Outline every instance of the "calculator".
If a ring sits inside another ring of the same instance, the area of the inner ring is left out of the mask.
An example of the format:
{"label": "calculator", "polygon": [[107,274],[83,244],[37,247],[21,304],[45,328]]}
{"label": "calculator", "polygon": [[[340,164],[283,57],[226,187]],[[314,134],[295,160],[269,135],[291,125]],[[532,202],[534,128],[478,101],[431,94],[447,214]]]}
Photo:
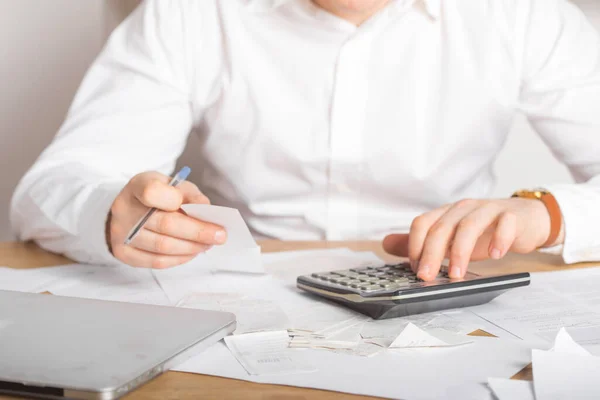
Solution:
{"label": "calculator", "polygon": [[375,319],[386,319],[455,308],[484,304],[509,289],[530,285],[530,273],[521,273],[491,276],[480,276],[468,271],[463,279],[449,279],[447,272],[447,267],[443,267],[435,280],[428,282],[421,281],[412,270],[409,263],[379,266],[371,265],[345,270],[318,273],[297,277],[297,284],[299,288],[316,295],[335,301]]}

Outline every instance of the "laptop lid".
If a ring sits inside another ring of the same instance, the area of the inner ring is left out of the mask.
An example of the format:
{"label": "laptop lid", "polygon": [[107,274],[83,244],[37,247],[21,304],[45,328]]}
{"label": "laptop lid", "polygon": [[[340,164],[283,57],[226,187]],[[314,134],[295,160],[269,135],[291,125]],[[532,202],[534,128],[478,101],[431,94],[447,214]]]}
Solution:
{"label": "laptop lid", "polygon": [[112,399],[120,396],[217,342],[235,329],[235,315],[228,313],[180,308],[105,301],[6,291],[0,291],[0,392],[55,397]]}

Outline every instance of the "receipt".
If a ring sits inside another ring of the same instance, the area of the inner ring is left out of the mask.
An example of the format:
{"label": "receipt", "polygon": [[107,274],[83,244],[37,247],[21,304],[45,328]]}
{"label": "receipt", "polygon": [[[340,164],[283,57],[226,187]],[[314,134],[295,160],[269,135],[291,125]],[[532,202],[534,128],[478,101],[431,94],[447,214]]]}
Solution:
{"label": "receipt", "polygon": [[399,336],[394,340],[390,346],[391,349],[396,348],[410,348],[433,347],[444,347],[459,346],[465,344],[471,343],[472,341],[469,337],[456,335],[450,333],[439,329],[433,329],[425,331],[410,322]]}
{"label": "receipt", "polygon": [[533,383],[530,381],[524,381],[501,378],[488,378],[488,384],[494,393],[495,397],[499,400],[535,400]]}
{"label": "receipt", "polygon": [[249,297],[234,293],[193,293],[183,298],[176,306],[208,310],[229,312],[236,315],[237,325],[235,332],[236,335],[253,332],[286,330],[290,324],[288,317],[279,306],[275,302],[262,299]]}
{"label": "receipt", "polygon": [[272,331],[225,337],[225,342],[228,347],[237,360],[250,375],[278,375],[311,372],[317,371],[314,367],[307,365],[297,358],[298,353],[288,347],[290,342],[287,331]]}
{"label": "receipt", "polygon": [[190,216],[200,220],[223,226],[227,232],[227,242],[219,246],[215,246],[210,250],[207,253],[213,261],[218,260],[212,265],[221,270],[252,273],[265,273],[260,253],[260,248],[256,243],[242,217],[237,209],[210,205],[188,204],[182,206],[183,211]]}

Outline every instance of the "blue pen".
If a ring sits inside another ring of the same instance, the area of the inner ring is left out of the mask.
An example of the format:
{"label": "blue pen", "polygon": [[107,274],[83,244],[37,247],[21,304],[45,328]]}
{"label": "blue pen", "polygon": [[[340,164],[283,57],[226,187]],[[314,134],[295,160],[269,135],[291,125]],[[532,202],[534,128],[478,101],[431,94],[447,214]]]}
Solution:
{"label": "blue pen", "polygon": [[[157,209],[152,207],[138,222],[131,230],[128,235],[124,243],[126,245],[130,244],[137,235],[141,229]],[[173,177],[169,184],[169,186],[175,187],[182,182],[186,180],[192,170],[189,167],[185,166]]]}

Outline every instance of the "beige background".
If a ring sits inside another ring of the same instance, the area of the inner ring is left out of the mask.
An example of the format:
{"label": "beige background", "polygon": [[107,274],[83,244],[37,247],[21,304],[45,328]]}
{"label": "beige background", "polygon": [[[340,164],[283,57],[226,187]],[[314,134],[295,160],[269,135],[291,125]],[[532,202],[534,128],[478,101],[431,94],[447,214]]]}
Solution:
{"label": "beige background", "polygon": [[[100,50],[109,33],[135,4],[136,0],[1,0],[0,8],[0,167],[0,240],[8,240],[12,238],[8,221],[8,210],[11,195],[19,179],[58,130],[75,92],[88,66]],[[551,182],[569,182],[570,178],[564,167],[555,161],[550,153],[527,125],[523,118],[519,118],[516,122],[508,143],[497,162],[498,184],[495,195],[503,196],[520,187],[528,187]],[[600,0],[576,0],[595,24],[600,30]],[[194,146],[198,146],[198,141],[192,137],[182,161],[194,167]]]}

